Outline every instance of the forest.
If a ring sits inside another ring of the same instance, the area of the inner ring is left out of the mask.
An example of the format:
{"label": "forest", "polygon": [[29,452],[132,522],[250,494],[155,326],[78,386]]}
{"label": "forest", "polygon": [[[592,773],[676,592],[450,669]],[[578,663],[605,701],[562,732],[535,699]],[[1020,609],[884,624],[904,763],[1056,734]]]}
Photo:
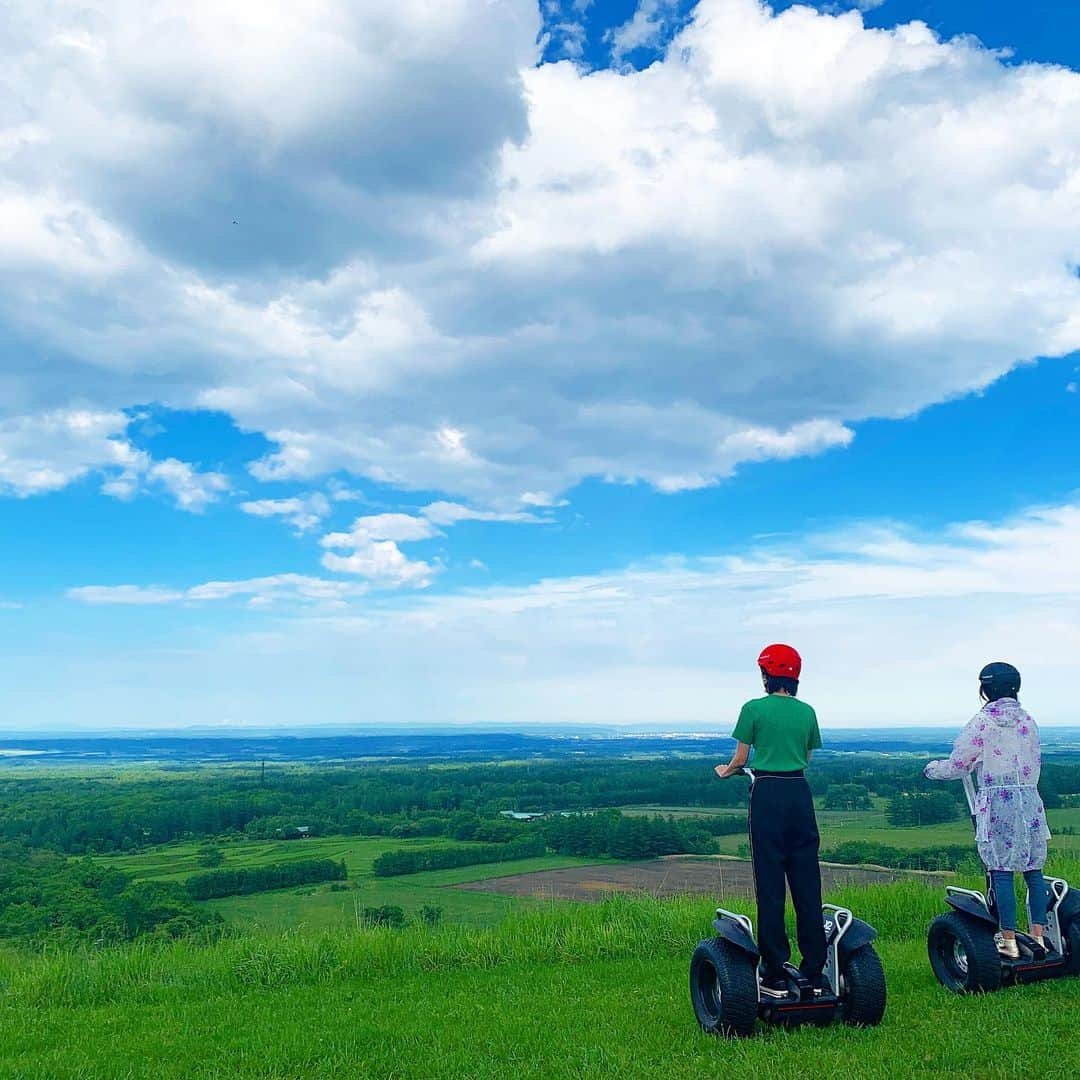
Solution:
{"label": "forest", "polygon": [[[158,776],[124,775],[124,780],[90,774],[6,778],[0,782],[0,838],[74,855],[130,851],[179,839],[236,835],[270,839],[296,836],[301,826],[311,835],[446,836],[459,840],[505,843],[518,833],[515,823],[499,817],[500,811],[551,812],[591,810],[631,805],[737,808],[745,806],[747,781],[741,777],[720,783],[712,773],[712,758],[679,760],[546,762],[445,767],[380,765],[274,769],[266,771],[235,769],[194,773],[165,782]],[[816,796],[852,805],[870,794],[887,798],[904,793],[934,793],[937,806],[952,804],[958,814],[964,805],[960,785],[940,785],[923,779],[918,760],[866,755],[821,756],[809,777]],[[1080,762],[1066,759],[1045,763],[1040,787],[1048,809],[1060,806],[1064,797],[1080,791]]]}
{"label": "forest", "polygon": [[195,904],[192,895],[181,885],[168,882],[137,882],[118,870],[102,867],[88,858],[70,859],[54,853],[32,851],[23,844],[0,844],[0,938],[33,941],[46,939],[53,945],[110,944],[150,934],[172,938],[183,937],[221,925],[220,917]]}

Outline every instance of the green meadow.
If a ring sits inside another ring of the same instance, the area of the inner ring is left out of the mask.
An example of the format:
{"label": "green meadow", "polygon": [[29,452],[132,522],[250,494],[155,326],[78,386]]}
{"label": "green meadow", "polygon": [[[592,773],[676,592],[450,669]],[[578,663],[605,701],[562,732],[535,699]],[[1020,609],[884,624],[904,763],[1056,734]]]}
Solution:
{"label": "green meadow", "polygon": [[[890,993],[885,1021],[878,1029],[761,1030],[755,1039],[720,1041],[697,1031],[687,994],[687,963],[693,944],[708,933],[711,904],[698,900],[615,899],[598,905],[548,905],[512,912],[498,926],[344,930],[316,935],[247,933],[211,944],[141,942],[121,948],[73,953],[0,956],[0,1077],[41,1080],[283,1080],[371,1077],[756,1077],[853,1076],[1072,1077],[1080,1067],[1076,1020],[1080,1006],[1080,979],[1065,979],[961,1000],[936,985],[925,959],[926,923],[942,907],[938,890],[917,882],[837,891],[831,898],[849,904],[879,928]],[[1057,869],[1080,880],[1080,867],[1059,860]]]}

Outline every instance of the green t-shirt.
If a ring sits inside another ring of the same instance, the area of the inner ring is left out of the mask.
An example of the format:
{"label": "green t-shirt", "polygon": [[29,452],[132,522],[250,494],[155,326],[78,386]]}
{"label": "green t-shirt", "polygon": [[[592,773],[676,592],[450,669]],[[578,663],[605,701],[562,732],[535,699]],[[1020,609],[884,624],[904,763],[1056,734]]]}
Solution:
{"label": "green t-shirt", "polygon": [[796,771],[807,767],[809,751],[822,747],[817,718],[813,708],[798,699],[778,694],[773,694],[747,702],[742,708],[732,737],[755,748],[750,766],[769,771]]}

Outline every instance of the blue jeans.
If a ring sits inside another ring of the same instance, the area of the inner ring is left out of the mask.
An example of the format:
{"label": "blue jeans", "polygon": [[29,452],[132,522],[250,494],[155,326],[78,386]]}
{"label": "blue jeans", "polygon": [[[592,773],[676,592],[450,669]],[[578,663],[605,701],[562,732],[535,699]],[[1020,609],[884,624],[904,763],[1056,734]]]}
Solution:
{"label": "blue jeans", "polygon": [[[1014,875],[1012,871],[992,870],[991,875],[992,887],[997,907],[999,923],[1002,930],[1017,930],[1017,909],[1014,888]],[[1041,868],[1023,872],[1028,891],[1030,923],[1041,926],[1045,925],[1047,910],[1047,888]]]}

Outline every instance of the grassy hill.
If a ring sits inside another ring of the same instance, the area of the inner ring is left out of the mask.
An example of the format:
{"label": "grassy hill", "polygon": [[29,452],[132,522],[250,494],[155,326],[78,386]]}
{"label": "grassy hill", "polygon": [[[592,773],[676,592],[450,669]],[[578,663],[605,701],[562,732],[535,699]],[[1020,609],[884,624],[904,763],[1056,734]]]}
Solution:
{"label": "grassy hill", "polygon": [[[686,970],[692,945],[707,933],[712,904],[688,900],[617,899],[600,905],[545,906],[516,912],[493,928],[445,926],[314,935],[247,933],[211,945],[139,943],[120,949],[37,956],[0,955],[0,1076],[52,1080],[218,1080],[383,1077],[753,1077],[852,1076],[862,1078],[953,1075],[1071,1077],[1080,1069],[1080,1042],[1076,1037],[1080,979],[1060,980],[979,998],[957,999],[935,984],[926,960],[924,937],[927,921],[942,908],[939,892],[917,881],[835,893],[879,928],[891,995],[881,1028],[774,1031],[737,1043],[714,1040],[697,1032],[687,995]],[[1057,869],[1080,883],[1080,867],[1059,860]]]}

